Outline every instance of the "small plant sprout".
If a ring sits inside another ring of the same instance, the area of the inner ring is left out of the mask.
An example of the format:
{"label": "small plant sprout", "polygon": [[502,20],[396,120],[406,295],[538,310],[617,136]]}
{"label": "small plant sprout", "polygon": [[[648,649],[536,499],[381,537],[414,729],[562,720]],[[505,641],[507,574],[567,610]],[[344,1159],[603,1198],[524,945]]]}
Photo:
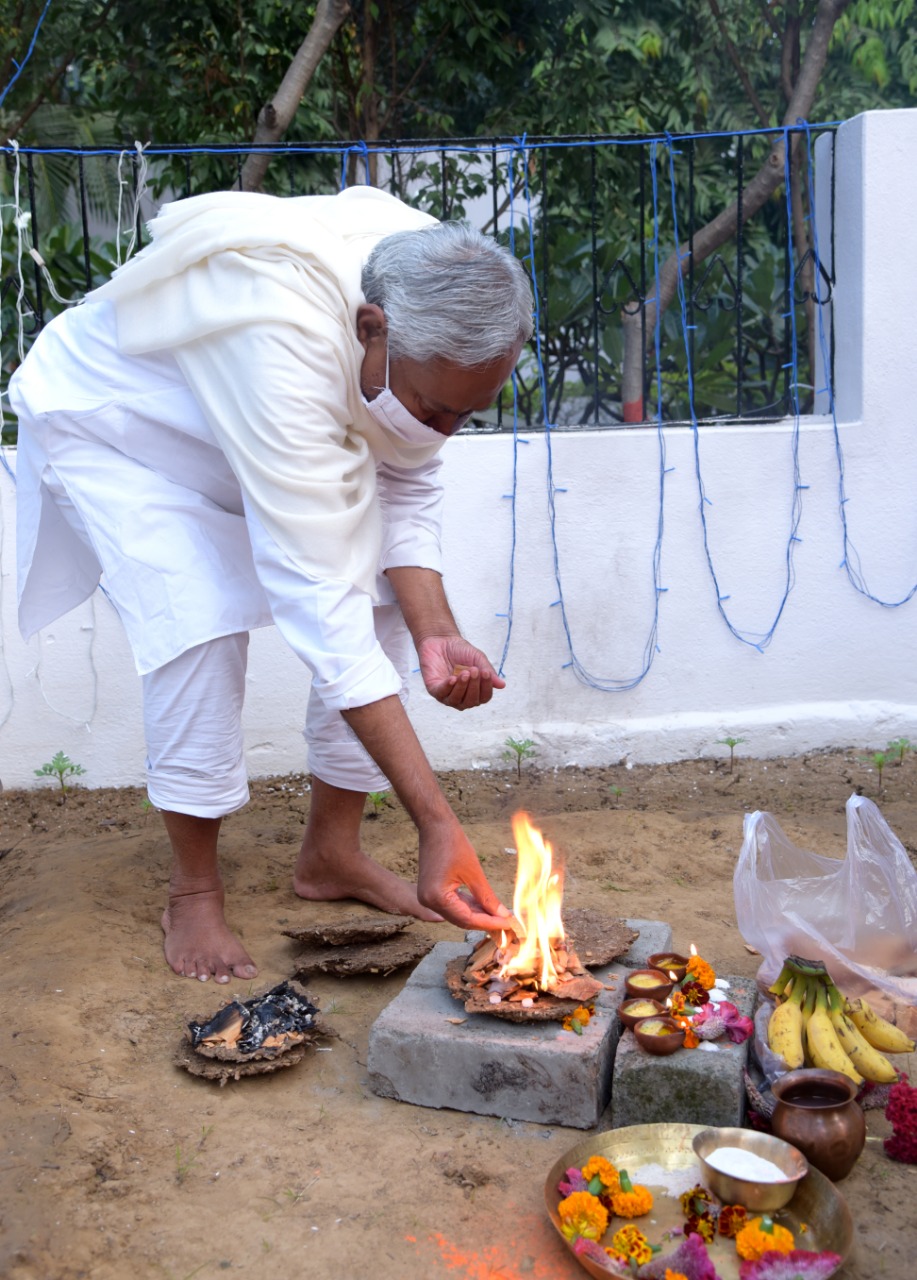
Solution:
{"label": "small plant sprout", "polygon": [[624,793],[624,789],[616,785],[609,785],[608,790],[612,798],[612,804],[616,806],[619,799]]}
{"label": "small plant sprout", "polygon": [[521,780],[522,763],[526,759],[534,757],[537,753],[534,742],[530,739],[517,740],[512,737],[508,737],[503,745],[507,748],[503,752],[501,758],[515,763],[517,772],[517,780]]}
{"label": "small plant sprout", "polygon": [[727,736],[722,739],[716,740],[718,745],[724,745],[728,746],[730,751],[729,768],[730,775],[733,772],[735,756],[735,747],[746,742],[744,738],[732,736]]}
{"label": "small plant sprout", "polygon": [[372,810],[371,817],[377,817],[383,808],[387,806],[387,792],[368,792],[367,799],[372,803]]}
{"label": "small plant sprout", "polygon": [[910,740],[906,737],[900,737],[888,742],[884,753],[891,758],[895,758],[898,766],[902,765],[905,755],[912,747]]}
{"label": "small plant sprout", "polygon": [[878,786],[881,791],[882,787],[882,780],[883,770],[889,762],[889,757],[885,751],[875,751],[871,755],[860,757],[861,761],[866,764],[869,764],[876,768],[878,775]]}
{"label": "small plant sprout", "polygon": [[64,798],[69,790],[66,779],[82,775],[86,772],[82,766],[71,761],[69,757],[62,751],[58,751],[53,757],[51,761],[45,763],[34,771],[36,777],[57,777]]}

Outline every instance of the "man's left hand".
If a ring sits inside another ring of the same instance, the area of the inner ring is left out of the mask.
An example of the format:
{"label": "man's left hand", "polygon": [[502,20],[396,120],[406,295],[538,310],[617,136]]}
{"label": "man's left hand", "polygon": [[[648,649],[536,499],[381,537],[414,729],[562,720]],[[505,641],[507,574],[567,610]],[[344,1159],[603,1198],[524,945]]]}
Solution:
{"label": "man's left hand", "polygon": [[461,638],[454,636],[434,637],[423,640],[418,650],[421,671],[427,691],[441,703],[459,710],[465,710],[485,704],[491,700],[494,689],[503,689],[506,683],[482,652]]}

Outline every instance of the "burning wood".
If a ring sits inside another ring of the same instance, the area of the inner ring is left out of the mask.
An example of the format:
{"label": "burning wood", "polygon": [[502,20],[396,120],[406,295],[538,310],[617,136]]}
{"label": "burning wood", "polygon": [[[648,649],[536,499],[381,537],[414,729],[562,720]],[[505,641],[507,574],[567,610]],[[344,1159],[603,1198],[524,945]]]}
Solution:
{"label": "burning wood", "polygon": [[552,865],[552,847],[530,823],[527,814],[517,812],[512,821],[518,858],[512,917],[499,937],[488,937],[477,946],[467,961],[449,965],[446,978],[453,995],[464,1000],[468,1012],[496,1012],[519,1021],[537,1018],[562,1018],[578,1006],[593,1000],[604,985],[586,972],[565,932],[561,916],[562,876]]}

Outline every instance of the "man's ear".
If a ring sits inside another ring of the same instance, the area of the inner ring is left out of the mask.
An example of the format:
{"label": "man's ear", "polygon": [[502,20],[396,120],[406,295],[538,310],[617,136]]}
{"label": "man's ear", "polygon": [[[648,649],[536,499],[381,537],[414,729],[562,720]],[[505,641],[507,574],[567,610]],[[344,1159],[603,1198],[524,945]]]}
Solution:
{"label": "man's ear", "polygon": [[364,303],[358,307],[356,321],[358,339],[367,351],[370,345],[386,338],[387,326],[385,315],[381,308],[375,304]]}

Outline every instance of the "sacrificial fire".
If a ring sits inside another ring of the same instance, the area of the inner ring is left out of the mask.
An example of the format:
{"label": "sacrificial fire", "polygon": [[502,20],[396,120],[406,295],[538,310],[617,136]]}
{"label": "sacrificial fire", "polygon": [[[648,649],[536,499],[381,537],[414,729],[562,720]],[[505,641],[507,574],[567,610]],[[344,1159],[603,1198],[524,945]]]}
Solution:
{"label": "sacrificial fire", "polygon": [[463,970],[463,986],[475,992],[475,1004],[516,1005],[536,1016],[535,1007],[556,1001],[581,1003],[593,1000],[603,985],[586,972],[566,936],[562,918],[562,874],[553,864],[553,849],[522,811],[511,819],[517,857],[517,867],[513,903],[513,916],[499,937],[489,936],[475,949]]}

